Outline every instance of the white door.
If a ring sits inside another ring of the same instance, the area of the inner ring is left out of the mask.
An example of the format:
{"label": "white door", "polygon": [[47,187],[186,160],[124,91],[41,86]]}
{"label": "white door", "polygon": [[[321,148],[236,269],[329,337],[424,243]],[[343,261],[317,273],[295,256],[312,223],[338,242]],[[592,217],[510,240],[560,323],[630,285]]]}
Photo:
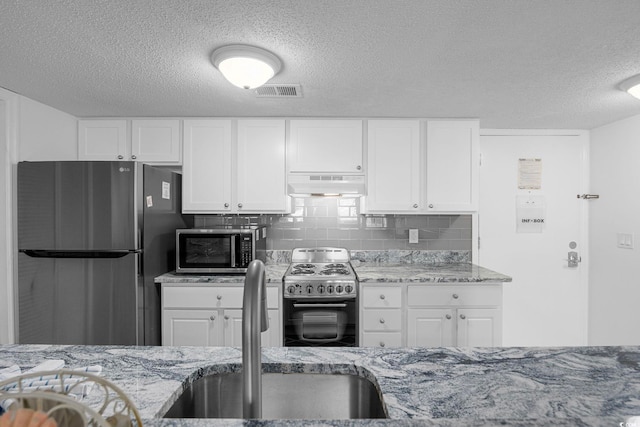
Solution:
{"label": "white door", "polygon": [[[587,192],[588,174],[588,138],[585,132],[531,132],[499,131],[481,130],[480,146],[482,159],[480,174],[479,235],[480,239],[479,258],[476,262],[484,267],[512,276],[513,282],[504,284],[503,305],[503,346],[517,346],[587,345],[587,298],[588,286],[587,209],[589,201],[576,196]],[[568,253],[574,251],[581,260],[576,266],[569,266]],[[519,185],[535,188],[520,189]]]}

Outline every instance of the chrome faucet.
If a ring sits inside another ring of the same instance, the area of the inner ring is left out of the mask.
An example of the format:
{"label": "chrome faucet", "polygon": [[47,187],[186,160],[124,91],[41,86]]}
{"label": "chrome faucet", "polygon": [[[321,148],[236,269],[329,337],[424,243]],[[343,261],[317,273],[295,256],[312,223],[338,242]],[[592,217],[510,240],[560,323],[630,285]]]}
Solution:
{"label": "chrome faucet", "polygon": [[242,323],[242,347],[243,379],[243,418],[248,419],[262,418],[262,386],[261,363],[261,332],[268,330],[268,317],[266,299],[265,268],[264,263],[259,260],[254,260],[248,266],[245,278],[244,287]]}

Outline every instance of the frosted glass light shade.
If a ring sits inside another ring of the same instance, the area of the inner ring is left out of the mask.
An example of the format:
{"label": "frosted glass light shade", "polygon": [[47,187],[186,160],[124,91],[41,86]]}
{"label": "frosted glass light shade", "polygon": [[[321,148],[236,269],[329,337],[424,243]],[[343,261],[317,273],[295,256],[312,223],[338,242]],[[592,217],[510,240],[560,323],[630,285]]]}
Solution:
{"label": "frosted glass light shade", "polygon": [[619,85],[620,89],[627,92],[636,98],[640,99],[640,75],[636,75],[624,81]]}
{"label": "frosted glass light shade", "polygon": [[219,48],[214,51],[211,58],[214,65],[223,75],[229,82],[238,87],[245,89],[253,89],[264,84],[280,71],[281,65],[280,60],[273,54],[265,50],[256,47],[245,45],[231,45]]}

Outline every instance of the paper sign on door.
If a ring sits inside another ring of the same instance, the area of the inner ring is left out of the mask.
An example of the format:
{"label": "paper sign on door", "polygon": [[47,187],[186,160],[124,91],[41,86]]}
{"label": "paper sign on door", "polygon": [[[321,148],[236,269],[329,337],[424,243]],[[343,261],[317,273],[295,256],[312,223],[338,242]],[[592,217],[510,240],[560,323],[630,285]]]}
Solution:
{"label": "paper sign on door", "polygon": [[531,195],[520,195],[516,197],[516,233],[542,233],[545,228],[546,218],[546,204],[545,197],[540,195],[533,196]]}

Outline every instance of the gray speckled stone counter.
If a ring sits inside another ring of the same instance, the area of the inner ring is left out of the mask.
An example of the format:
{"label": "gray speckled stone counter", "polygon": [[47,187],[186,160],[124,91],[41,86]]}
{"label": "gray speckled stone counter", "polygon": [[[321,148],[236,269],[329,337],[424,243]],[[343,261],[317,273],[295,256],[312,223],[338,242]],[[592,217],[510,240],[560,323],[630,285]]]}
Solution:
{"label": "gray speckled stone counter", "polygon": [[326,421],[263,421],[245,422],[241,420],[163,420],[159,419],[189,382],[209,373],[240,371],[241,351],[237,348],[209,347],[127,347],[15,345],[0,347],[0,368],[16,364],[24,368],[32,367],[46,359],[64,359],[68,368],[98,364],[103,367],[103,376],[122,388],[137,406],[146,426],[166,426],[297,425],[431,425],[435,426],[486,425],[540,426],[555,425],[588,425],[617,426],[632,416],[640,415],[640,347],[515,348],[410,348],[388,349],[360,348],[268,348],[263,350],[263,367],[266,372],[290,372],[351,373],[370,378],[378,385],[389,414],[390,420]]}
{"label": "gray speckled stone counter", "polygon": [[352,262],[361,283],[390,282],[419,283],[459,283],[480,284],[484,282],[511,282],[511,277],[493,271],[474,264],[466,263],[422,264],[385,264]]}
{"label": "gray speckled stone counter", "polygon": [[[186,284],[191,283],[218,283],[233,284],[233,283],[244,284],[245,274],[226,275],[222,274],[211,275],[199,274],[176,274],[174,271],[163,275],[159,276],[154,279],[156,283],[182,283]],[[265,264],[265,273],[267,284],[274,283],[282,283],[282,278],[289,264]]]}

